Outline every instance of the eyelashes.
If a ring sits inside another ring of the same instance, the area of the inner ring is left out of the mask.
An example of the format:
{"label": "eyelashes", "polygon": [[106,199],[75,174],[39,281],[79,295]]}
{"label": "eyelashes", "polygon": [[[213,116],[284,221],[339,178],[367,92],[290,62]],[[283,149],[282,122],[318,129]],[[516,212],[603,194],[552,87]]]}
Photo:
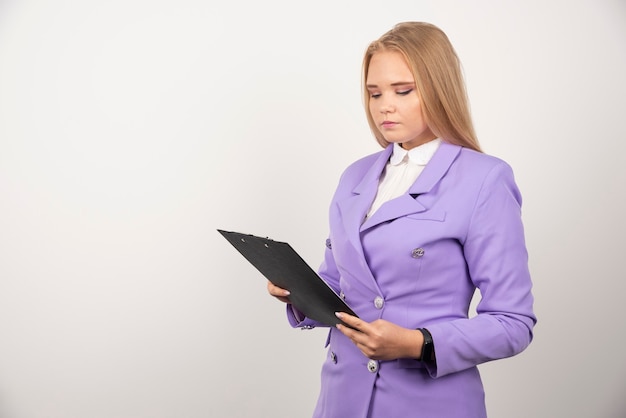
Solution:
{"label": "eyelashes", "polygon": [[[412,88],[404,90],[396,91],[396,94],[401,96],[405,96],[409,94],[415,90]],[[371,93],[369,98],[376,99],[380,97],[381,97],[381,93]]]}

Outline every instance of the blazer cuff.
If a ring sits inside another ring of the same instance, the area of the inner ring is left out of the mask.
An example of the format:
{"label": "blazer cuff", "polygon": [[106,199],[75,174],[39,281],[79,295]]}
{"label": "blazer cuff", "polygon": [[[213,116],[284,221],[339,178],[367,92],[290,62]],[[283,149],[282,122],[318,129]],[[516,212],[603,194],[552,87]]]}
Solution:
{"label": "blazer cuff", "polygon": [[286,309],[287,317],[290,325],[295,328],[313,328],[319,324],[315,321],[308,318],[291,304],[287,304]]}

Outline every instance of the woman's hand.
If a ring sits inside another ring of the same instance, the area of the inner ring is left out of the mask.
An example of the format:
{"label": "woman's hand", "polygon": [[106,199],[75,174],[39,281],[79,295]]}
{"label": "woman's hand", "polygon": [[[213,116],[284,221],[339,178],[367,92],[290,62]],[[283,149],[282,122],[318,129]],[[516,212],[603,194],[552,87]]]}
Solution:
{"label": "woman's hand", "polygon": [[279,287],[268,281],[267,284],[267,289],[269,294],[277,299],[282,302],[286,303],[290,303],[287,297],[291,293],[287,290]]}
{"label": "woman's hand", "polygon": [[339,324],[336,327],[353,342],[366,357],[376,360],[392,360],[400,358],[420,358],[423,342],[423,334],[418,330],[413,330],[405,328],[384,320],[379,320],[369,323],[346,313],[337,313],[336,316],[351,327]]}

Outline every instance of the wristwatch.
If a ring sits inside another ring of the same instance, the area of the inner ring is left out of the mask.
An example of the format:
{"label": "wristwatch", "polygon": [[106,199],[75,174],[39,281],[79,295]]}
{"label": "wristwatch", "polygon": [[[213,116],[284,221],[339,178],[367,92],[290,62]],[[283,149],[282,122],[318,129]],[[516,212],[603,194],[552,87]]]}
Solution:
{"label": "wristwatch", "polygon": [[432,336],[428,330],[424,328],[417,329],[422,332],[424,339],[421,354],[421,361],[425,363],[433,363],[435,360],[435,354],[434,345],[433,341]]}

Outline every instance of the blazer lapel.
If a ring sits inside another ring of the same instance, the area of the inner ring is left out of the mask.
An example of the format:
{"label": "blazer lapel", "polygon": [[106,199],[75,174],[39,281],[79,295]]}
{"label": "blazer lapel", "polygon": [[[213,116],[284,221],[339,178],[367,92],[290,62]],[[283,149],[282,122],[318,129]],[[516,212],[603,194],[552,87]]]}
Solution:
{"label": "blazer lapel", "polygon": [[409,194],[416,195],[428,193],[445,175],[456,158],[462,149],[462,147],[444,142],[442,142],[439,147],[414,184],[409,189]]}
{"label": "blazer lapel", "polygon": [[357,250],[364,257],[360,239],[360,231],[361,225],[377,193],[379,178],[392,152],[393,147],[391,144],[382,152],[376,160],[364,174],[361,180],[352,191],[352,195],[342,200],[337,202],[338,207],[341,214],[341,220],[348,239]]}
{"label": "blazer lapel", "polygon": [[[414,184],[409,188],[408,193],[402,195],[397,198],[387,202],[380,207],[360,228],[361,231],[371,228],[379,224],[411,214],[426,211],[428,208],[423,205],[417,198],[419,195],[427,193],[442,179],[459,153],[462,147],[444,142],[443,141]],[[369,210],[369,205],[365,210]],[[376,187],[378,182],[376,178]]]}

